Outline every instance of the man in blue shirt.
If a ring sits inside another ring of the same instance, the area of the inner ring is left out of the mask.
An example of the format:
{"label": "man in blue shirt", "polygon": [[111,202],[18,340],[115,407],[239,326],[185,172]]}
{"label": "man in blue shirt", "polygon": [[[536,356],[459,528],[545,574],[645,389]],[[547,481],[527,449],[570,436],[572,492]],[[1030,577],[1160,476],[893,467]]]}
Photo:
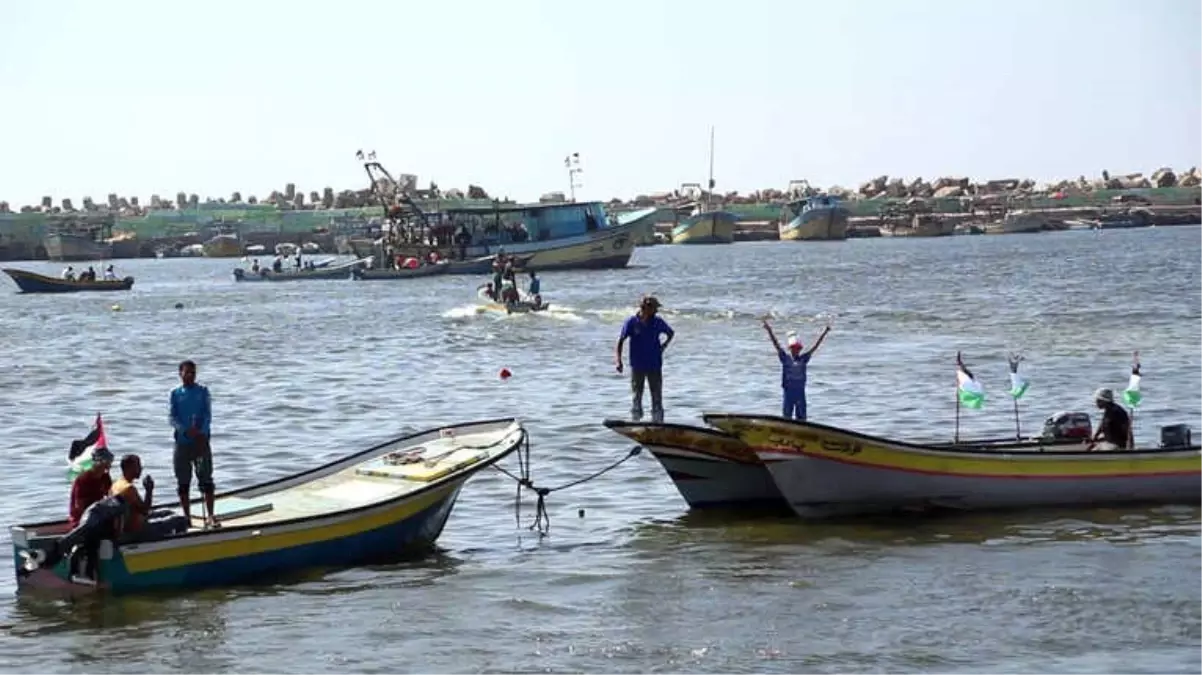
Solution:
{"label": "man in blue shirt", "polygon": [[787,341],[788,352],[782,349],[768,321],[764,320],[763,325],[778,354],[782,367],[783,417],[805,421],[807,416],[805,390],[807,375],[807,367],[813,354],[821,345],[830,330],[830,325],[826,326],[815,342],[813,347],[807,351],[803,351],[803,345],[794,332],[789,333]]}
{"label": "man in blue shirt", "polygon": [[[660,303],[654,296],[646,296],[642,299],[639,312],[625,321],[616,348],[616,368],[619,373],[623,372],[622,351],[623,344],[629,339],[630,343],[629,353],[632,399],[631,415],[634,421],[641,420],[643,413],[642,403],[645,384],[649,384],[651,392],[652,420],[657,423],[663,421],[662,389],[662,354],[674,337],[674,331],[657,313]],[[659,338],[661,334],[668,337],[661,343]]]}
{"label": "man in blue shirt", "polygon": [[215,527],[219,525],[214,512],[214,495],[213,470],[210,443],[211,404],[209,390],[196,382],[196,364],[190,360],[185,360],[178,365],[181,385],[170,393],[170,419],[174,432],[175,444],[173,462],[181,508],[184,516],[190,520],[190,488],[194,469],[206,510],[205,527]]}

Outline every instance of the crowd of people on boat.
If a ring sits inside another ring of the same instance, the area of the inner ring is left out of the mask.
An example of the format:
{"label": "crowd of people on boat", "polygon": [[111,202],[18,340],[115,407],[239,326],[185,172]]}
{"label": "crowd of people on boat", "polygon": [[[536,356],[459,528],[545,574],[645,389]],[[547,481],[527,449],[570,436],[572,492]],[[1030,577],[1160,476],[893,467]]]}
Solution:
{"label": "crowd of people on boat", "polygon": [[[89,266],[86,270],[82,270],[77,273],[73,266],[69,265],[61,272],[61,278],[66,281],[93,282],[97,282],[97,274],[93,266]],[[108,281],[116,281],[117,277],[115,273],[113,264],[109,264],[106,268],[103,274],[103,280]]]}
{"label": "crowd of people on boat", "polygon": [[[221,526],[215,515],[215,489],[210,441],[211,401],[208,388],[196,382],[197,366],[192,360],[184,360],[178,367],[181,385],[170,392],[169,415],[175,441],[172,462],[177,485],[180,512],[154,508],[155,482],[149,474],[144,476],[141,458],[135,454],[126,454],[119,462],[121,477],[114,482],[109,474],[115,458],[108,446],[99,417],[96,426],[87,437],[72,442],[67,459],[72,465],[85,467],[72,481],[68,511],[68,531],[45,550],[37,549],[23,552],[24,561],[18,569],[19,575],[29,575],[40,569],[52,569],[62,560],[69,557],[68,579],[76,583],[96,585],[99,544],[105,540],[125,543],[154,540],[188,531],[191,527],[190,491],[194,475],[199,486],[205,510],[204,528],[216,528]],[[136,487],[141,477],[142,493]]]}

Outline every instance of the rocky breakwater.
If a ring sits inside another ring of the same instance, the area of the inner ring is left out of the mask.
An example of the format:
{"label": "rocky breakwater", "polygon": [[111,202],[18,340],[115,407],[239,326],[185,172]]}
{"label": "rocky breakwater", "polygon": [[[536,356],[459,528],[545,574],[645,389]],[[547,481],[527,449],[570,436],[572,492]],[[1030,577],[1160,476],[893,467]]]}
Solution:
{"label": "rocky breakwater", "polygon": [[470,184],[466,190],[454,188],[443,191],[433,182],[425,190],[416,186],[417,176],[402,173],[394,183],[384,179],[365,189],[335,190],[332,186],[306,193],[291,182],[262,199],[236,190],[228,197],[200,197],[199,193],[177,192],[173,199],[153,193],[147,201],[111,193],[103,203],[86,196],[78,206],[68,197],[55,206],[53,197],[44,197],[38,205],[25,205],[14,210],[8,202],[0,201],[0,259],[45,258],[42,242],[51,221],[76,217],[82,220],[111,217],[114,222],[110,239],[114,257],[152,257],[160,250],[172,255],[189,246],[203,242],[220,231],[236,233],[246,246],[261,245],[270,250],[282,242],[301,244],[312,242],[327,251],[334,251],[334,228],[366,226],[368,219],[383,212],[377,194],[394,195],[398,190],[419,203],[434,204],[471,201],[488,204],[490,197],[482,187]]}

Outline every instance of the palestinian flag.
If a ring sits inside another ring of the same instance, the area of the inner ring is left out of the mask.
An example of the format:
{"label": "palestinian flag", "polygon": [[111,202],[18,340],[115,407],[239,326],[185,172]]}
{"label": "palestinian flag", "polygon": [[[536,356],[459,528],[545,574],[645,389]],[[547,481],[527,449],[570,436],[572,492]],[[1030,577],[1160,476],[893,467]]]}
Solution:
{"label": "palestinian flag", "polygon": [[1020,399],[1026,392],[1029,387],[1029,382],[1022,376],[1018,372],[1019,357],[1015,357],[1010,360],[1010,386],[1009,395],[1016,400]]}
{"label": "palestinian flag", "polygon": [[984,390],[964,365],[960,362],[957,367],[958,396],[960,404],[967,408],[974,409],[979,409],[983,407],[985,399]]}
{"label": "palestinian flag", "polygon": [[1141,379],[1139,362],[1137,360],[1133,365],[1128,387],[1122,393],[1122,397],[1125,403],[1130,407],[1135,408],[1142,402],[1142,394],[1140,390],[1140,385]]}
{"label": "palestinian flag", "polygon": [[93,428],[85,438],[73,441],[68,454],[68,470],[67,477],[69,481],[73,481],[79,474],[89,470],[92,466],[92,451],[98,448],[107,448],[107,440],[105,434],[101,415],[98,412]]}

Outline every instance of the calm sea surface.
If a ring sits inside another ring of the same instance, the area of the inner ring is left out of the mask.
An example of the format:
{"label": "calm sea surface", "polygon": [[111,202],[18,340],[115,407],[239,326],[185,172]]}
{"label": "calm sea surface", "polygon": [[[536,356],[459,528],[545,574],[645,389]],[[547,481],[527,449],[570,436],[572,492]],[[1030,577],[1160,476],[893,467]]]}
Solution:
{"label": "calm sea surface", "polygon": [[[241,486],[316,465],[402,432],[481,418],[519,415],[532,433],[535,483],[552,487],[584,476],[620,458],[631,445],[599,424],[629,410],[626,380],[612,370],[613,341],[641,293],[657,293],[678,336],[667,356],[665,393],[668,421],[697,422],[702,411],[778,412],[779,368],[758,319],[766,315],[810,341],[829,317],[835,327],[810,367],[811,419],[894,437],[946,440],[954,433],[954,352],[962,350],[990,396],[985,409],[964,413],[961,433],[974,437],[1012,433],[1005,353],[1021,349],[1032,388],[1020,406],[1026,431],[1057,410],[1089,410],[1097,386],[1125,387],[1132,350],[1142,353],[1145,402],[1136,415],[1137,439],[1155,444],[1159,425],[1186,422],[1202,433],[1202,299],[1200,227],[1029,235],[639,249],[628,270],[545,274],[543,293],[560,311],[508,317],[474,310],[475,277],[365,283],[235,284],[230,259],[118,261],[138,282],[130,294],[21,297],[6,278],[0,288],[0,521],[7,525],[66,513],[65,450],[102,411],[115,453],[136,452],[163,486],[171,485],[167,396],[181,358],[195,358],[214,399],[214,443],[219,489]],[[787,517],[740,519],[691,515],[654,458],[642,456],[595,480],[551,495],[549,536],[526,530],[535,510],[528,502],[516,527],[511,481],[491,470],[468,483],[432,558],[392,566],[331,570],[244,588],[72,602],[17,596],[9,557],[0,570],[0,669],[46,672],[467,672],[482,671],[702,672],[893,671],[1020,672],[1198,672],[1202,667],[1199,508],[1077,510],[953,517],[916,523],[806,524]],[[57,273],[59,265],[27,263],[23,267]]]}

